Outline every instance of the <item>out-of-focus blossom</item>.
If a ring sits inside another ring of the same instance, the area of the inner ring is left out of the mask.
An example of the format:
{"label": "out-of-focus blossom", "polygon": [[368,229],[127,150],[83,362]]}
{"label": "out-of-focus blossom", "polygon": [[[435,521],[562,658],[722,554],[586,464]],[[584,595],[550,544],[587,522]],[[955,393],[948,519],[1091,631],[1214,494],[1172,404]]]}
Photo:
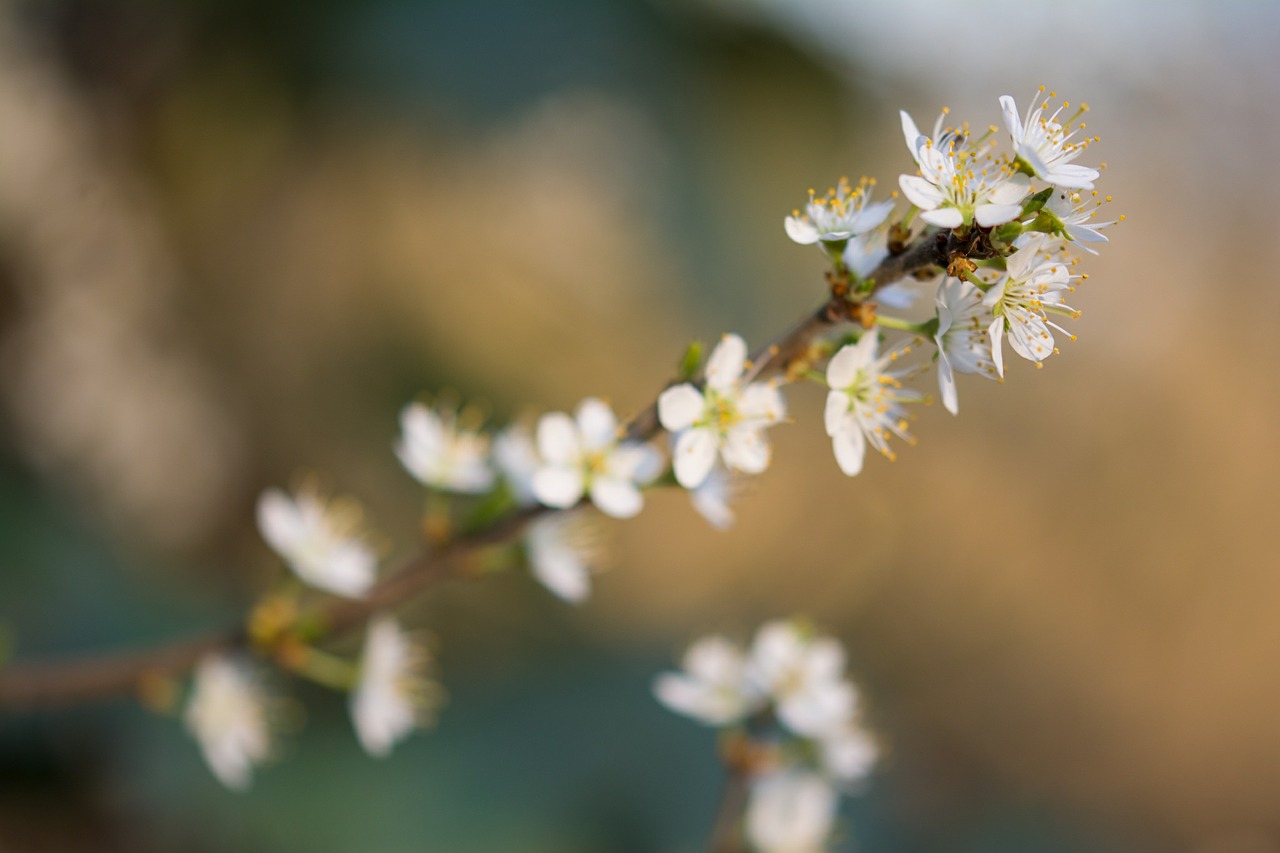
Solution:
{"label": "out-of-focus blossom", "polygon": [[833,828],[838,806],[838,795],[831,783],[819,774],[795,769],[786,769],[767,774],[755,780],[751,788],[746,814],[747,836],[754,849],[762,853],[819,853],[825,849]]}
{"label": "out-of-focus blossom", "polygon": [[492,487],[495,475],[488,461],[489,439],[478,432],[462,428],[457,422],[457,413],[447,409],[435,410],[419,402],[412,402],[403,408],[400,416],[401,434],[395,445],[396,454],[407,471],[422,484],[435,489],[465,493],[484,493]]}
{"label": "out-of-focus blossom", "polygon": [[763,695],[746,677],[746,660],[737,646],[723,637],[711,636],[699,640],[689,647],[682,660],[683,673],[664,673],[655,681],[654,690],[657,698],[670,709],[709,724],[719,726],[739,721],[762,703]]}
{"label": "out-of-focus blossom", "polygon": [[311,490],[303,489],[293,498],[273,487],[260,496],[257,507],[257,519],[261,535],[301,580],[317,588],[348,597],[363,596],[376,578],[377,556],[375,550],[359,537],[359,513],[353,504],[327,503]]}
{"label": "out-of-focus blossom", "polygon": [[246,663],[218,654],[203,658],[195,670],[191,697],[185,712],[185,723],[200,745],[207,763],[219,780],[230,789],[243,790],[249,787],[253,766],[267,760],[271,752],[271,737],[265,699],[258,676]]}
{"label": "out-of-focus blossom", "polygon": [[360,665],[359,680],[352,694],[350,706],[356,733],[364,749],[372,756],[383,757],[389,754],[392,747],[421,723],[432,694],[425,672],[427,658],[425,650],[415,644],[390,616],[380,616],[370,621]]}

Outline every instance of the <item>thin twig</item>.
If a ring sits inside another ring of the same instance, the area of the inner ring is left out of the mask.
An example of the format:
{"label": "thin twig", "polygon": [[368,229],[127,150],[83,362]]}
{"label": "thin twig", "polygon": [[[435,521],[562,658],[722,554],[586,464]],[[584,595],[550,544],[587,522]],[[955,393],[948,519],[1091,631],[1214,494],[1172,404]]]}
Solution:
{"label": "thin twig", "polygon": [[[0,672],[0,709],[36,709],[114,698],[136,692],[150,679],[183,675],[207,654],[248,648],[251,635],[243,624],[234,628],[139,650],[9,666]],[[556,510],[540,506],[515,512],[478,531],[457,538],[438,550],[419,554],[400,569],[383,579],[362,600],[331,599],[308,617],[308,623],[321,626],[327,637],[361,626],[373,613],[400,605],[457,572],[462,558],[480,548],[513,540],[533,519]],[[858,310],[879,288],[921,270],[946,265],[949,245],[943,236],[931,228],[917,237],[902,253],[890,256],[868,277],[876,283],[871,293],[856,302],[835,291],[821,307],[759,350],[753,357],[750,378],[766,378],[782,374],[805,356],[813,342],[828,331],[858,315]],[[656,401],[631,419],[624,429],[627,440],[648,441],[660,431]]]}

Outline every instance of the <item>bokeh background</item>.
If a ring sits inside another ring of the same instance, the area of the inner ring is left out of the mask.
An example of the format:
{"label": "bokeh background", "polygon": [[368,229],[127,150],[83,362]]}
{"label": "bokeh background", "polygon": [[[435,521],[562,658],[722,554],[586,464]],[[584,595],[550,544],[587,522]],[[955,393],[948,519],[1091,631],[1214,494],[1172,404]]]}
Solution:
{"label": "bokeh background", "polygon": [[926,125],[943,104],[978,126],[999,122],[998,95],[1026,100],[1040,83],[1088,103],[1112,211],[1126,214],[1078,295],[1077,340],[1038,372],[1020,361],[1002,386],[965,376],[958,419],[934,404],[914,421],[919,444],[848,479],[839,474],[820,426],[821,392],[798,387],[789,396],[796,423],[775,429],[775,467],[749,485],[732,532],[712,531],[677,492],[656,495],[638,520],[613,527],[614,558],[585,608],[564,606],[519,572],[439,589],[413,613],[434,635],[449,700],[438,725],[379,762],[360,753],[338,696],[296,685],[306,718],[246,796],[221,789],[178,722],[121,702],[38,715],[0,714],[0,849],[7,851],[690,851],[703,844],[720,791],[713,733],[658,707],[648,686],[692,638],[714,630],[745,638],[764,619],[803,613],[845,641],[885,756],[864,793],[845,805],[840,850],[1280,852],[1280,577],[1276,439],[1280,403],[1270,337],[1280,302],[1271,260],[1280,127],[1280,6],[1263,2],[882,3],[823,0],[198,1],[50,0],[0,3],[0,618],[14,659],[137,645],[228,623],[281,571],[252,526],[256,494],[308,470],[363,500],[398,555],[410,553],[421,495],[390,454],[399,407],[416,394],[447,389],[487,403],[495,423],[597,394],[633,412],[661,389],[686,341],[733,330],[760,342],[822,299],[821,256],[786,239],[781,220],[813,188],[865,172],[890,188],[910,163],[897,126],[900,107]]}

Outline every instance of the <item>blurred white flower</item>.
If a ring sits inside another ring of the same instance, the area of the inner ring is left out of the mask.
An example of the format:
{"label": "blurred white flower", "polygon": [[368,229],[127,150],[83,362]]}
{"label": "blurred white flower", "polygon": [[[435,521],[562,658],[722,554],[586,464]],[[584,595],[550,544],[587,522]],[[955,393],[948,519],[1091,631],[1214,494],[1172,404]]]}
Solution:
{"label": "blurred white flower", "polygon": [[965,128],[942,130],[944,112],[935,125],[933,138],[922,135],[909,115],[903,110],[901,118],[906,143],[919,168],[919,176],[901,175],[898,182],[906,198],[919,209],[923,220],[940,228],[957,228],[974,222],[985,228],[1012,221],[1021,213],[1023,199],[1027,196],[1030,186],[1027,176],[1014,171],[1011,165],[992,159],[990,145],[974,148]]}
{"label": "blurred white flower", "polygon": [[743,339],[736,335],[725,335],[709,356],[705,371],[705,386],[701,390],[688,383],[668,388],[658,398],[658,416],[664,428],[678,434],[673,455],[673,466],[677,481],[686,488],[695,489],[705,480],[719,456],[730,470],[759,473],[768,467],[772,451],[763,433],[765,428],[781,421],[785,414],[785,403],[779,390],[771,383],[743,383],[742,378],[746,368],[747,350]]}
{"label": "blurred white flower", "polygon": [[569,513],[541,516],[530,525],[526,538],[530,569],[535,578],[554,594],[563,600],[576,604],[585,601],[590,593],[590,575],[593,568],[600,560],[602,548],[598,529],[590,517]]}
{"label": "blurred white flower", "polygon": [[401,433],[395,445],[395,452],[406,470],[417,480],[430,488],[463,493],[483,493],[490,489],[494,480],[494,473],[488,461],[489,439],[480,433],[462,428],[458,425],[456,412],[445,409],[437,411],[419,402],[412,402],[403,408],[400,415]]}
{"label": "blurred white flower", "polygon": [[746,813],[747,838],[759,853],[818,853],[826,849],[826,843],[832,831],[838,807],[838,795],[832,785],[819,774],[792,769],[785,769],[764,775],[753,781]]}
{"label": "blurred white flower", "polygon": [[856,711],[857,698],[853,685],[844,678],[845,658],[843,648],[832,638],[814,638],[793,621],[773,621],[760,628],[752,645],[747,672],[750,681],[773,700],[779,721],[793,732],[804,737],[820,738],[846,728]]}
{"label": "blurred white flower", "polygon": [[424,670],[427,662],[426,652],[414,644],[390,616],[380,616],[370,621],[359,670],[359,679],[350,699],[350,708],[357,735],[364,749],[372,756],[381,757],[388,755],[392,747],[420,724],[431,693]]}
{"label": "blurred white flower", "polygon": [[191,696],[185,712],[185,725],[199,742],[206,761],[219,780],[229,788],[242,791],[250,785],[252,767],[266,760],[271,753],[271,736],[267,718],[266,703],[257,674],[246,664],[216,653],[202,659],[195,670]]}
{"label": "blurred white flower", "polygon": [[1053,258],[1049,248],[1054,241],[1042,234],[1034,234],[1020,242],[1019,248],[1006,259],[1007,270],[985,295],[984,304],[995,316],[989,327],[993,359],[998,375],[1003,376],[1002,342],[1007,331],[1010,344],[1018,355],[1033,362],[1041,362],[1056,350],[1050,327],[1071,335],[1046,317],[1050,313],[1071,317],[1078,317],[1078,312],[1063,302],[1065,294],[1070,291],[1072,278],[1063,262]]}
{"label": "blurred white flower", "polygon": [[901,347],[877,357],[877,334],[868,330],[856,344],[843,346],[829,362],[826,378],[830,388],[824,414],[826,432],[832,439],[835,456],[842,471],[852,477],[862,469],[867,443],[889,458],[895,458],[887,443],[891,433],[909,441],[902,403],[921,401],[921,394],[902,388],[901,373],[888,370],[888,366],[907,350]]}
{"label": "blurred white flower", "polygon": [[810,189],[810,199],[803,210],[796,210],[784,222],[787,235],[798,244],[808,245],[820,242],[840,242],[875,228],[885,221],[894,206],[892,199],[877,203],[870,203],[870,196],[876,182],[863,176],[855,189],[851,187],[847,178],[843,178],[821,198]]}
{"label": "blurred white flower", "polygon": [[976,286],[964,280],[948,277],[939,286],[935,301],[939,321],[935,341],[939,352],[938,373],[940,391],[945,408],[954,415],[958,413],[958,398],[954,373],[977,373],[992,379],[997,378],[987,326],[990,313],[983,301],[984,295]]}
{"label": "blurred white flower", "polygon": [[[1043,115],[1050,105],[1046,99],[1036,108],[1029,107],[1025,116],[1020,118],[1014,98],[1006,95],[1000,98],[1005,124],[1011,137],[1016,156],[1039,177],[1058,187],[1081,189],[1092,189],[1093,183],[1100,175],[1097,169],[1076,165],[1070,162],[1083,153],[1092,139],[1085,137],[1076,142],[1072,141],[1084,125],[1068,132],[1069,124],[1088,107],[1084,106],[1064,126],[1057,118],[1068,105],[1064,103],[1047,118]],[[1043,85],[1032,101],[1033,105],[1045,91]]]}
{"label": "blurred white flower", "polygon": [[648,444],[620,443],[617,420],[608,405],[593,397],[580,402],[574,419],[563,413],[548,413],[540,419],[537,429],[537,446],[543,463],[535,474],[532,483],[533,492],[543,504],[558,508],[572,508],[586,493],[602,512],[617,518],[627,518],[636,515],[643,508],[643,495],[638,487],[650,482],[661,473],[662,455]]}
{"label": "blurred white flower", "polygon": [[711,725],[722,726],[737,722],[763,704],[763,694],[746,676],[746,660],[738,647],[728,640],[716,635],[700,639],[690,646],[682,660],[683,673],[663,673],[655,680],[654,691],[658,699],[670,709]]}
{"label": "blurred white flower", "polygon": [[362,596],[373,583],[376,575],[377,555],[373,548],[359,537],[359,513],[354,504],[333,502],[327,503],[311,490],[304,488],[292,499],[279,489],[271,488],[262,493],[257,504],[257,521],[262,536],[301,580],[313,586],[336,594],[352,597]]}
{"label": "blurred white flower", "polygon": [[526,507],[538,503],[533,490],[533,477],[540,465],[536,445],[530,430],[523,423],[515,423],[502,431],[493,442],[493,458],[509,487],[513,498],[519,506]]}

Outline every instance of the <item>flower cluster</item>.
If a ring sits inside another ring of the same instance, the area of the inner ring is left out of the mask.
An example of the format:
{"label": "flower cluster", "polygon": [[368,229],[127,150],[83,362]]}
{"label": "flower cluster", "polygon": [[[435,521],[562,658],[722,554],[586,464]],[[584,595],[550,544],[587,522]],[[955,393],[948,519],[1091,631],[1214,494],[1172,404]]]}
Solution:
{"label": "flower cluster", "polygon": [[660,675],[653,686],[657,698],[670,709],[710,725],[737,731],[755,747],[751,795],[746,817],[747,833],[759,851],[820,850],[834,825],[839,791],[865,778],[877,757],[876,745],[858,723],[858,692],[845,675],[845,651],[835,639],[818,636],[807,626],[794,621],[775,621],[760,627],[747,651],[723,637],[712,636],[696,641],[683,656],[682,671]]}
{"label": "flower cluster", "polygon": [[[786,383],[813,380],[827,391],[823,423],[839,469],[851,477],[863,469],[868,447],[892,460],[896,441],[912,442],[910,406],[931,400],[911,383],[936,366],[939,396],[948,412],[958,413],[958,374],[1004,380],[1006,348],[1041,367],[1066,331],[1058,322],[1078,315],[1072,293],[1088,275],[1077,271],[1076,249],[1094,255],[1112,221],[1099,221],[1098,168],[1076,163],[1098,138],[1084,136],[1083,105],[1070,115],[1041,90],[1024,114],[1009,95],[999,101],[1012,151],[1001,154],[997,126],[978,136],[943,110],[927,136],[904,111],[900,123],[916,171],[897,180],[908,207],[896,216],[897,197],[874,201],[875,179],[842,180],[784,219],[785,232],[798,244],[818,246],[833,263],[827,275],[829,301],[814,318],[752,357],[742,337],[725,333],[704,361],[692,346],[677,380],[660,394],[652,411],[625,423],[599,397],[584,398],[571,413],[549,412],[490,433],[474,410],[446,401],[405,405],[393,451],[407,472],[427,490],[423,526],[430,547],[450,546],[456,535],[504,522],[523,535],[518,545],[483,537],[485,569],[522,562],[547,590],[573,604],[586,600],[601,559],[599,515],[628,520],[643,510],[649,488],[675,483],[687,490],[696,509],[719,529],[733,523],[732,499],[742,478],[765,472],[774,458],[767,430],[787,421]],[[844,677],[841,647],[795,623],[777,622],[762,627],[748,653],[720,637],[698,641],[685,656],[685,672],[660,677],[655,690],[666,705],[712,725],[737,727],[768,740],[774,760],[755,782],[748,827],[760,850],[816,849],[828,834],[838,798],[833,786],[859,779],[874,760],[875,748],[855,723],[857,692]],[[250,621],[250,641],[296,673],[349,692],[358,739],[369,753],[382,756],[424,718],[437,691],[426,673],[426,653],[386,613],[371,615],[362,660],[350,663],[315,648],[294,606],[303,594],[295,584],[261,604]],[[269,488],[257,504],[260,533],[301,583],[323,593],[362,600],[377,588],[379,558],[354,502],[327,500],[306,486],[293,495]],[[216,774],[231,787],[244,787],[252,766],[270,755],[270,736],[258,679],[241,662],[215,655],[199,666],[186,718]],[[933,309],[923,317],[891,316],[884,309],[908,312],[917,301]]]}

